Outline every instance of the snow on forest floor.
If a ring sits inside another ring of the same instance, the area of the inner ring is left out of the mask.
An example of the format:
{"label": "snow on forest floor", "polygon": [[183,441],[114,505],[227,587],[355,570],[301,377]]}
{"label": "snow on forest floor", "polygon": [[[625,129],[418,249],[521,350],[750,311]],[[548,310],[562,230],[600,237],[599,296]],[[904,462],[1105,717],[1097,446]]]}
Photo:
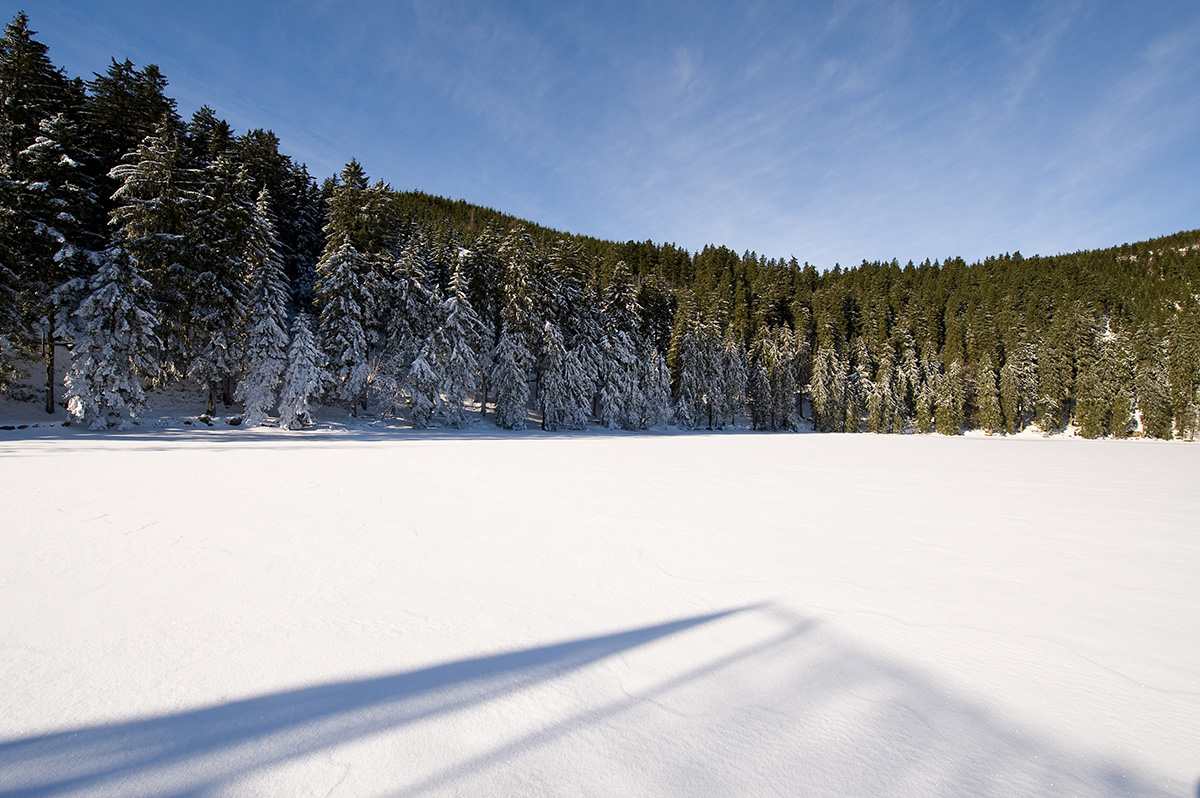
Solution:
{"label": "snow on forest floor", "polygon": [[415,795],[1196,796],[1200,762],[1200,447],[1183,443],[1016,438],[787,434],[508,434],[481,425],[464,432],[334,427],[303,433],[216,427],[93,433],[74,426],[0,431],[3,525],[0,542],[0,795]]}

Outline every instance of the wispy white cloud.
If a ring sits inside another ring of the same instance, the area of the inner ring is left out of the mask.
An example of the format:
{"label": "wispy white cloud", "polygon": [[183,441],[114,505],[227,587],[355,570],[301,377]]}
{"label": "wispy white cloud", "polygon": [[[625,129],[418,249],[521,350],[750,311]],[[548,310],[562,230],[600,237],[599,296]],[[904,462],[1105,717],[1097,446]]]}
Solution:
{"label": "wispy white cloud", "polygon": [[1005,112],[1011,114],[1022,104],[1031,90],[1037,85],[1047,66],[1075,25],[1085,8],[1083,0],[1048,0],[1041,3],[1031,18],[1005,19],[993,18],[992,28],[1004,46],[1008,56],[1007,62],[996,65],[1007,76],[999,99]]}

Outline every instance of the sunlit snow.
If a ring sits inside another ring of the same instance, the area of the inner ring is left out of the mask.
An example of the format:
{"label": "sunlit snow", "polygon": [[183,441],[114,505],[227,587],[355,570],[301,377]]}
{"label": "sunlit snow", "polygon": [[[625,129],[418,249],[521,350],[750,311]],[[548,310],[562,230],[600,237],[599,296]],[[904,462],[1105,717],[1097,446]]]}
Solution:
{"label": "sunlit snow", "polygon": [[810,434],[508,434],[481,425],[465,432],[352,429],[296,432],[218,428],[92,434],[77,427],[0,431],[0,472],[5,498],[0,551],[0,795],[415,795],[1194,796],[1200,774],[1200,449],[1186,443]]}

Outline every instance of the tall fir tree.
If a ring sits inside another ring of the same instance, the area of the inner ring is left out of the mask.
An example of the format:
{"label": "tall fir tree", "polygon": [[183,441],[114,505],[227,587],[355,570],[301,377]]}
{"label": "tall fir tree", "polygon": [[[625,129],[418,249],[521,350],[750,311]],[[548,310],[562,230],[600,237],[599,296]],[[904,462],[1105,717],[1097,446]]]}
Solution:
{"label": "tall fir tree", "polygon": [[140,276],[135,262],[123,249],[115,248],[105,253],[103,264],[89,283],[90,292],[77,311],[79,333],[72,352],[72,361],[66,377],[66,396],[68,410],[78,421],[90,423],[91,429],[103,429],[115,422],[122,429],[132,425],[146,404],[142,379],[155,373],[159,341],[155,333],[155,316],[149,309],[150,284]]}
{"label": "tall fir tree", "polygon": [[247,338],[241,348],[244,354],[244,374],[236,390],[235,399],[244,404],[244,423],[249,426],[261,424],[278,404],[278,390],[288,363],[287,311],[289,292],[272,220],[269,191],[264,187],[259,194],[253,215],[245,256],[246,290],[242,311]]}
{"label": "tall fir tree", "polygon": [[291,327],[291,340],[287,353],[287,364],[281,383],[279,403],[279,424],[288,429],[300,429],[312,425],[312,406],[319,397],[327,378],[325,373],[324,358],[316,343],[311,318],[307,313],[301,312],[296,315]]}
{"label": "tall fir tree", "polygon": [[112,196],[118,204],[110,214],[116,242],[130,253],[139,271],[153,286],[154,304],[159,320],[159,334],[163,344],[161,374],[167,378],[180,378],[186,375],[198,342],[192,328],[202,255],[192,234],[200,197],[201,175],[190,163],[182,137],[161,124],[155,135],[147,137],[137,149],[111,171],[110,176],[121,184]]}
{"label": "tall fir tree", "polygon": [[507,429],[524,429],[526,425],[529,391],[527,378],[532,355],[523,343],[524,336],[520,334],[513,335],[504,329],[490,357],[491,365],[490,382],[495,398],[495,421],[499,427]]}
{"label": "tall fir tree", "polygon": [[454,427],[461,427],[465,420],[465,405],[478,393],[478,350],[484,326],[472,307],[467,294],[467,281],[462,268],[456,268],[452,276],[449,290],[440,307],[442,323],[432,337],[433,345],[431,353],[436,363],[436,371],[439,375],[438,394],[443,416],[448,424]]}
{"label": "tall fir tree", "polygon": [[994,362],[989,354],[976,364],[973,379],[976,397],[979,427],[990,434],[1004,429],[1005,425],[1000,392]]}
{"label": "tall fir tree", "polygon": [[538,369],[541,376],[538,395],[538,401],[542,417],[541,428],[547,431],[554,431],[568,427],[573,399],[567,377],[567,353],[561,331],[553,322],[547,320],[544,325],[544,332]]}
{"label": "tall fir tree", "polygon": [[227,407],[232,402],[233,382],[243,364],[244,320],[246,252],[255,222],[255,205],[248,194],[250,187],[227,148],[199,170],[202,176],[195,214],[189,227],[188,240],[195,253],[195,280],[188,307],[191,342],[187,375],[208,389],[207,413],[213,414],[218,391]]}
{"label": "tall fir tree", "polygon": [[350,413],[356,416],[358,404],[366,405],[367,378],[369,374],[367,332],[369,311],[374,304],[363,281],[364,264],[362,256],[346,237],[330,242],[317,266],[316,303],[320,313],[318,339],[327,359],[327,371],[333,398],[347,403]]}
{"label": "tall fir tree", "polygon": [[1168,381],[1177,437],[1193,441],[1200,428],[1200,302],[1192,297],[1179,304],[1168,320],[1166,328],[1166,347]]}
{"label": "tall fir tree", "polygon": [[81,230],[96,201],[81,164],[85,159],[77,127],[77,114],[82,89],[51,64],[46,46],[35,39],[23,11],[8,24],[0,41],[0,393],[16,375],[15,359],[40,356],[46,364],[46,413],[54,412],[55,331],[74,308],[71,300],[82,286],[77,279],[89,260],[81,250],[99,245],[86,240]]}

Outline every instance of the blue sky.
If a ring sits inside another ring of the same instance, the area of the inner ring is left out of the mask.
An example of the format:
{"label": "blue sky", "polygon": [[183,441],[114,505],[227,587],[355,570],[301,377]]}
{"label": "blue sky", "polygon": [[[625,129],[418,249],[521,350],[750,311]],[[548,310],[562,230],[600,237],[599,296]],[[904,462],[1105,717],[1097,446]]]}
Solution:
{"label": "blue sky", "polygon": [[1005,252],[1054,254],[1200,228],[1200,2],[1012,2],[835,0],[831,2],[473,2],[469,0],[237,2],[41,0],[24,8],[55,64],[84,77],[106,68],[110,57],[160,65],[184,117],[206,103],[238,130],[272,128],[286,151],[321,179],[355,156],[374,180],[479,203],[562,230],[612,239],[669,241],[694,250],[708,243],[811,262],[821,268],[879,259],[980,258]]}

